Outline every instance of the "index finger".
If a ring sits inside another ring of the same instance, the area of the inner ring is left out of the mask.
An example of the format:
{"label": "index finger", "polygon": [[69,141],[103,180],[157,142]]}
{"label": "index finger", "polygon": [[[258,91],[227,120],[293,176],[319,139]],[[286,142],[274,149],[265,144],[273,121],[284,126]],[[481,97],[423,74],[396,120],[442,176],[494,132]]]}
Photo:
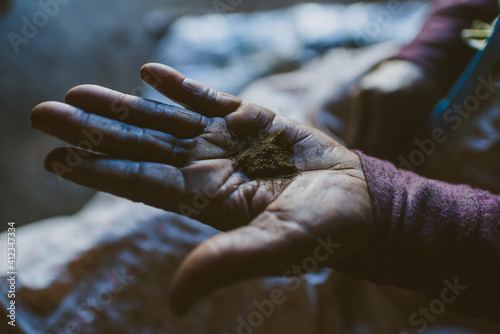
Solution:
{"label": "index finger", "polygon": [[216,116],[223,117],[232,112],[236,111],[242,103],[242,100],[232,95],[219,92],[210,87],[186,77],[171,67],[162,64],[154,63],[145,64],[141,69],[141,77],[156,90],[172,100],[191,110],[206,116],[212,117]]}
{"label": "index finger", "polygon": [[208,118],[196,113],[177,106],[173,106],[135,96],[125,94],[106,88],[94,85],[81,85],[71,89],[66,95],[66,103],[84,110],[89,113],[93,113],[102,116],[136,126],[165,132],[176,136],[180,138],[191,138],[197,136],[205,129],[209,122]]}

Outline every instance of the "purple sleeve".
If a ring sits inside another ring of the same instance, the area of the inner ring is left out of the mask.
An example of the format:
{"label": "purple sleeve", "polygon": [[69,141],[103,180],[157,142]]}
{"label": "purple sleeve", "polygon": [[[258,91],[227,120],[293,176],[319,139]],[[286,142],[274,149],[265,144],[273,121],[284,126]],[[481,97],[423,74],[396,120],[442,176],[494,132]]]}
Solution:
{"label": "purple sleeve", "polygon": [[499,13],[498,0],[435,0],[430,16],[424,25],[421,31],[412,43],[403,48],[393,59],[402,59],[411,61],[424,67],[437,81],[445,92],[450,87],[471,60],[475,51],[464,43],[461,38],[461,30],[471,27],[473,20],[481,20],[490,23]]}
{"label": "purple sleeve", "polygon": [[428,296],[442,301],[446,308],[470,316],[482,316],[500,324],[500,237],[500,196],[463,185],[454,185],[425,178],[411,172],[398,169],[390,163],[367,156],[360,152],[355,152],[360,156],[368,184],[374,210],[375,226],[373,237],[367,248],[354,258],[339,264],[336,268],[347,275],[355,278],[368,280],[380,284],[387,284],[422,292]]}

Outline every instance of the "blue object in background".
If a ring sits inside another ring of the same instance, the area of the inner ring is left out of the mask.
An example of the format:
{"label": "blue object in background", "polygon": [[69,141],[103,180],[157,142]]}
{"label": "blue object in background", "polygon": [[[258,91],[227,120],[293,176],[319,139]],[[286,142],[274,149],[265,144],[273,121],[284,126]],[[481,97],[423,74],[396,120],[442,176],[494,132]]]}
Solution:
{"label": "blue object in background", "polygon": [[476,88],[480,85],[484,85],[483,82],[488,80],[488,78],[495,66],[500,60],[500,30],[499,28],[500,20],[497,20],[492,34],[488,39],[486,46],[482,50],[478,51],[469,65],[454,85],[446,97],[439,102],[433,111],[431,118],[431,129],[438,128],[448,129],[451,122],[447,122],[447,118],[449,120],[457,113],[452,109],[457,109],[456,106],[463,106],[468,97],[476,97]]}

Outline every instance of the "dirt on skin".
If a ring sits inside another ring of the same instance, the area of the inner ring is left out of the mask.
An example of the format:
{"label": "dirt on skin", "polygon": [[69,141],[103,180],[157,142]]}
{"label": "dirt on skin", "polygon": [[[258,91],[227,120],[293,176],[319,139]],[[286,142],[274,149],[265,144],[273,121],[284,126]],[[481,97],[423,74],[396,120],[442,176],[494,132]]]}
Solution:
{"label": "dirt on skin", "polygon": [[272,179],[295,176],[299,171],[294,164],[288,161],[293,152],[293,146],[283,131],[278,133],[271,135],[267,133],[262,133],[239,144],[234,156],[234,166],[236,170],[241,172],[251,179]]}

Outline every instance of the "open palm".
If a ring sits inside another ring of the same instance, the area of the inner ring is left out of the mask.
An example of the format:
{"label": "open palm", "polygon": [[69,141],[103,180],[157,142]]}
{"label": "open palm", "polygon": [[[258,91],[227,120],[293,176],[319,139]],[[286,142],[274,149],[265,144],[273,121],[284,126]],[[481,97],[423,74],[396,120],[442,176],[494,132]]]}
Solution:
{"label": "open palm", "polygon": [[100,87],[87,85],[74,88],[66,95],[66,103],[46,102],[35,107],[32,113],[32,126],[84,150],[59,148],[48,154],[45,165],[48,170],[77,183],[188,216],[225,232],[214,236],[197,247],[186,259],[177,273],[172,288],[172,303],[179,312],[184,311],[201,297],[220,287],[242,279],[280,274],[312,254],[318,244],[341,245],[320,262],[320,267],[330,266],[361,251],[369,239],[372,220],[372,211],[367,186],[358,156],[318,130],[278,115],[262,107],[242,101],[236,97],[221,93],[184,77],[175,70],[161,64],[147,64],[141,71],[142,77],[160,92],[188,109],[179,108],[123,94]]}

